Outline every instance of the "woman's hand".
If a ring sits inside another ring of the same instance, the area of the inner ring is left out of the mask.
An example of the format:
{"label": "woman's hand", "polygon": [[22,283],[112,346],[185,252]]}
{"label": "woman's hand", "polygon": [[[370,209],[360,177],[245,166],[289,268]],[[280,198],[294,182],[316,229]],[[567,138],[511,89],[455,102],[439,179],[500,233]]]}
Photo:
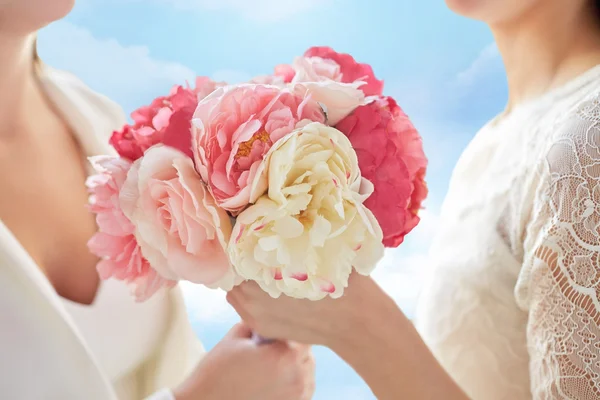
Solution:
{"label": "woman's hand", "polygon": [[354,274],[350,277],[348,287],[342,297],[337,299],[326,298],[320,301],[300,300],[285,296],[275,299],[266,294],[255,282],[246,282],[230,291],[227,296],[229,302],[248,325],[261,336],[269,338],[291,340],[303,343],[325,345],[331,347],[337,344],[343,339],[350,339],[352,335],[362,335],[359,329],[367,329],[375,307],[380,311],[399,312],[395,304],[370,277]]}
{"label": "woman's hand", "polygon": [[282,342],[276,342],[268,344],[257,344],[251,337],[252,332],[248,326],[241,323],[232,328],[228,334],[205,356],[191,375],[180,387],[173,391],[176,400],[299,400],[309,400],[312,396],[315,388],[314,377],[315,364],[310,348],[304,345]]}
{"label": "woman's hand", "polygon": [[304,343],[325,345],[334,351],[352,367],[367,383],[379,400],[410,399],[432,399],[463,400],[468,399],[437,362],[411,323],[393,301],[371,278],[355,274],[350,277],[349,285],[343,296],[338,299],[327,298],[320,301],[299,300],[283,296],[274,300],[253,282],[247,282],[232,290],[228,295],[228,300],[244,320],[254,331],[267,338],[295,340]]}

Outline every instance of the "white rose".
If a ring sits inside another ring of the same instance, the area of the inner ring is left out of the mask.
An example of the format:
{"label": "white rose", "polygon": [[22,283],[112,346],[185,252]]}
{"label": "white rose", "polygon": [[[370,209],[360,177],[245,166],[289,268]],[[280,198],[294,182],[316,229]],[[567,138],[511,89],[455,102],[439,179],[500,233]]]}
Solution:
{"label": "white rose", "polygon": [[342,295],[353,268],[360,274],[368,275],[383,255],[382,232],[373,214],[362,204],[374,187],[361,177],[356,154],[347,138],[336,129],[317,123],[311,123],[281,139],[270,149],[257,174],[256,186],[268,186],[268,191],[238,216],[228,248],[228,253],[237,273],[243,278],[255,281],[274,298],[283,293],[292,297],[317,300],[329,295],[336,298]]}

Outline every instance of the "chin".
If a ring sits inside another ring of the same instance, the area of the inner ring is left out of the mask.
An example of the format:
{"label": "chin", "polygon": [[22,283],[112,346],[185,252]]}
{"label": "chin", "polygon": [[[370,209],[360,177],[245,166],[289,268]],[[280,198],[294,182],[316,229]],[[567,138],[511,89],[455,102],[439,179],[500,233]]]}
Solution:
{"label": "chin", "polygon": [[46,24],[59,20],[67,16],[72,10],[75,4],[75,0],[28,0],[35,3],[41,3],[44,5],[38,5],[39,9],[43,14]]}
{"label": "chin", "polygon": [[467,17],[477,19],[477,15],[480,13],[483,0],[446,0],[447,7],[457,14]]}
{"label": "chin", "polygon": [[8,4],[4,5],[0,0],[0,25],[6,30],[18,34],[29,34],[34,32],[53,22],[64,18],[74,8],[75,0],[8,0]]}

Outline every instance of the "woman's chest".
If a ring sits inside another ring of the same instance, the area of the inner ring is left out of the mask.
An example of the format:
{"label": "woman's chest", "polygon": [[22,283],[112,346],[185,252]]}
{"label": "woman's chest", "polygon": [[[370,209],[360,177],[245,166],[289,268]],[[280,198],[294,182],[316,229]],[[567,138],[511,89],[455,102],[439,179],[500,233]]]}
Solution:
{"label": "woman's chest", "polygon": [[0,150],[0,165],[5,172],[0,177],[0,218],[18,240],[62,296],[84,303],[90,303],[94,298],[98,283],[95,267],[97,260],[87,249],[86,243],[96,230],[95,221],[87,209],[87,192],[85,187],[86,171],[80,150],[68,132],[56,131],[52,133],[55,139],[50,142],[33,141],[29,143],[14,143],[10,149]]}

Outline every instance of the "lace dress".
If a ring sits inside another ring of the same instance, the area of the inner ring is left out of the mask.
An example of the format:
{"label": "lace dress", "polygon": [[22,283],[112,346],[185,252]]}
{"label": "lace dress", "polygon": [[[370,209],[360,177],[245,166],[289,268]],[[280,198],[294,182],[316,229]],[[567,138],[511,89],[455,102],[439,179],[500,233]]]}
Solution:
{"label": "lace dress", "polygon": [[416,321],[417,327],[439,361],[471,398],[477,399],[600,399],[600,65],[563,87],[518,108],[508,115],[496,118],[480,131],[462,155],[453,174],[448,194],[442,208],[439,232],[430,251],[434,266],[420,300]]}

